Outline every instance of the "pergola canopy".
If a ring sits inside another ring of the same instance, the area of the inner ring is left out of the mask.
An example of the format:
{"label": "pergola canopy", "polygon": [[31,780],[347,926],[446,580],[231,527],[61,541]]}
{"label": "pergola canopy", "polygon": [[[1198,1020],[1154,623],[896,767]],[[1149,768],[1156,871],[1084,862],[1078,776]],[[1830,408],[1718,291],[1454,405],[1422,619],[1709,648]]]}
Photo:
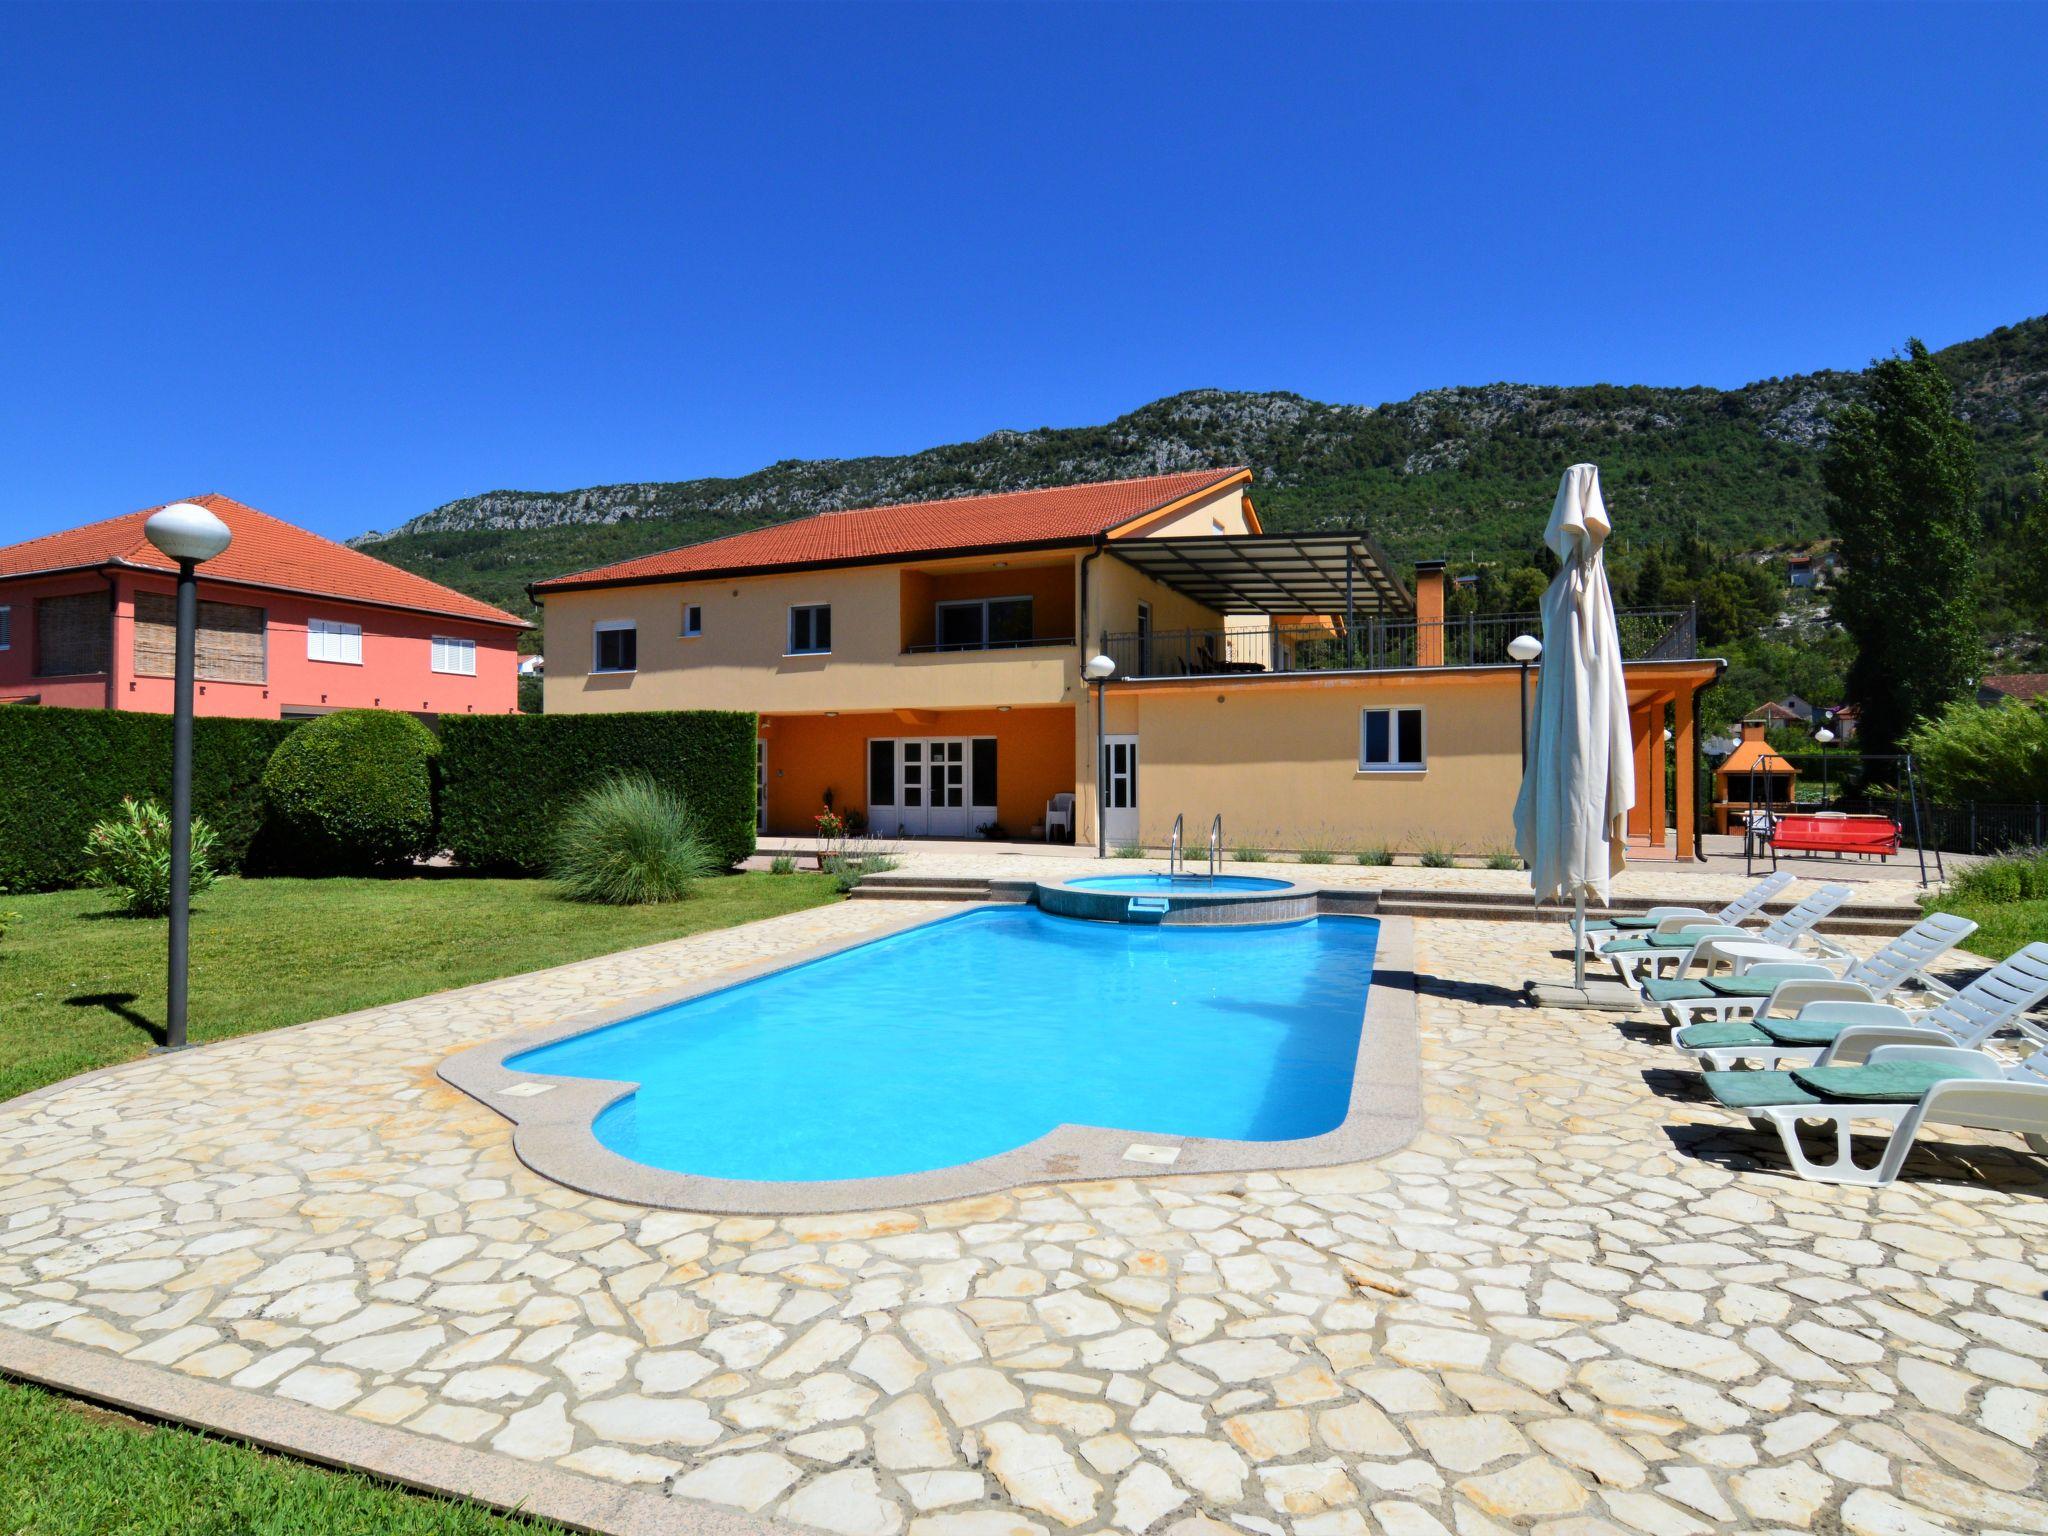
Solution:
{"label": "pergola canopy", "polygon": [[1197,602],[1224,614],[1323,615],[1412,615],[1414,598],[1393,572],[1387,557],[1366,536],[1350,533],[1134,538],[1113,541],[1108,548],[1116,557]]}

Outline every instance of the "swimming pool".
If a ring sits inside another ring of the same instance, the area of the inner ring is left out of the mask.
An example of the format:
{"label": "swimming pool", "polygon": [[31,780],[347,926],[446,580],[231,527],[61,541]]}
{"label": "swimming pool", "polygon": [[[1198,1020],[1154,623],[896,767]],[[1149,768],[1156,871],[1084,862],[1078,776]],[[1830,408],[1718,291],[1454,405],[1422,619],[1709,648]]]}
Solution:
{"label": "swimming pool", "polygon": [[1238,876],[1136,874],[1073,879],[1062,882],[1067,888],[1127,894],[1148,894],[1267,891],[1288,889],[1293,883],[1284,879]]}
{"label": "swimming pool", "polygon": [[704,1178],[740,1181],[826,1181],[883,1177],[954,1167],[1024,1146],[1065,1123],[1171,1137],[1273,1142],[1322,1135],[1346,1121],[1379,927],[1372,919],[1327,916],[1274,928],[1165,928],[1074,922],[1022,905],[978,909],[506,1058],[511,1072],[638,1083],[638,1089],[599,1112],[589,1128],[599,1145],[636,1164]]}

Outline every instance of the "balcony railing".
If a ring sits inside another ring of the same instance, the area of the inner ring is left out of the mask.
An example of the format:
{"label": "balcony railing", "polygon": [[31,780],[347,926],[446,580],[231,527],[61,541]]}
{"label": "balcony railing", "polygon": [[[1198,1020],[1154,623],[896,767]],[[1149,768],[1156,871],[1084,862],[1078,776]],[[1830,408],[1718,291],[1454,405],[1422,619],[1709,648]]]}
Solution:
{"label": "balcony railing", "polygon": [[[1377,670],[1423,666],[1475,666],[1513,664],[1506,647],[1518,634],[1542,635],[1541,616],[1531,615],[1471,615],[1434,623],[1361,621],[1349,635],[1334,627],[1239,630],[1170,630],[1106,634],[1103,647],[1124,678],[1258,674],[1284,671]],[[1624,660],[1690,659],[1698,655],[1694,609],[1626,610],[1617,614]]]}
{"label": "balcony railing", "polygon": [[903,655],[1014,650],[1029,648],[1070,647],[1076,645],[1076,637],[1068,635],[966,642],[930,643],[907,646],[902,651]]}

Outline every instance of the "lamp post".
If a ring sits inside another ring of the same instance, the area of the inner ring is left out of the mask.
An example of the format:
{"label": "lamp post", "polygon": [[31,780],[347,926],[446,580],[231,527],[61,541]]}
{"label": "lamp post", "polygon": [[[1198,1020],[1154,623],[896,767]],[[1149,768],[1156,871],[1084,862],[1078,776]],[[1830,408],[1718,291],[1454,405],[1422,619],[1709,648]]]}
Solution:
{"label": "lamp post", "polygon": [[1540,657],[1543,648],[1541,640],[1531,635],[1523,634],[1512,638],[1507,646],[1508,655],[1520,665],[1521,759],[1525,775],[1528,763],[1527,732],[1528,699],[1527,694],[1529,666]]}
{"label": "lamp post", "polygon": [[192,746],[197,604],[196,565],[222,554],[231,541],[231,529],[210,510],[192,503],[176,503],[155,513],[144,523],[147,540],[177,564],[170,872],[169,941],[165,1051],[180,1050],[187,1045],[187,1020]]}
{"label": "lamp post", "polygon": [[1824,726],[1815,733],[1814,738],[1821,750],[1821,763],[1823,775],[1823,796],[1821,804],[1823,809],[1827,807],[1829,796],[1829,785],[1827,749],[1836,739],[1835,732]]}
{"label": "lamp post", "polygon": [[1105,725],[1105,684],[1117,669],[1113,659],[1099,652],[1084,665],[1084,676],[1094,685],[1097,702],[1095,742],[1098,780],[1096,788],[1098,859],[1106,857],[1106,813],[1108,796]]}

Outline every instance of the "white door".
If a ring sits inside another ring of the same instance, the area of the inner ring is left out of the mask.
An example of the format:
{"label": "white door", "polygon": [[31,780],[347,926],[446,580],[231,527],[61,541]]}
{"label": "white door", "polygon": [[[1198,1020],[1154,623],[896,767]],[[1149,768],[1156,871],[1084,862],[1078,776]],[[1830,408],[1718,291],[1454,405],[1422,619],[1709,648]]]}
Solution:
{"label": "white door", "polygon": [[1112,846],[1137,841],[1139,826],[1138,797],[1138,739],[1136,735],[1104,736],[1101,781],[1105,839]]}
{"label": "white door", "polygon": [[932,739],[926,743],[928,816],[926,832],[928,836],[964,838],[970,834],[969,783],[969,745],[966,739]]}
{"label": "white door", "polygon": [[896,831],[901,836],[922,836],[926,834],[928,812],[926,804],[926,741],[916,739],[904,739],[898,742],[898,779],[896,813]]}

